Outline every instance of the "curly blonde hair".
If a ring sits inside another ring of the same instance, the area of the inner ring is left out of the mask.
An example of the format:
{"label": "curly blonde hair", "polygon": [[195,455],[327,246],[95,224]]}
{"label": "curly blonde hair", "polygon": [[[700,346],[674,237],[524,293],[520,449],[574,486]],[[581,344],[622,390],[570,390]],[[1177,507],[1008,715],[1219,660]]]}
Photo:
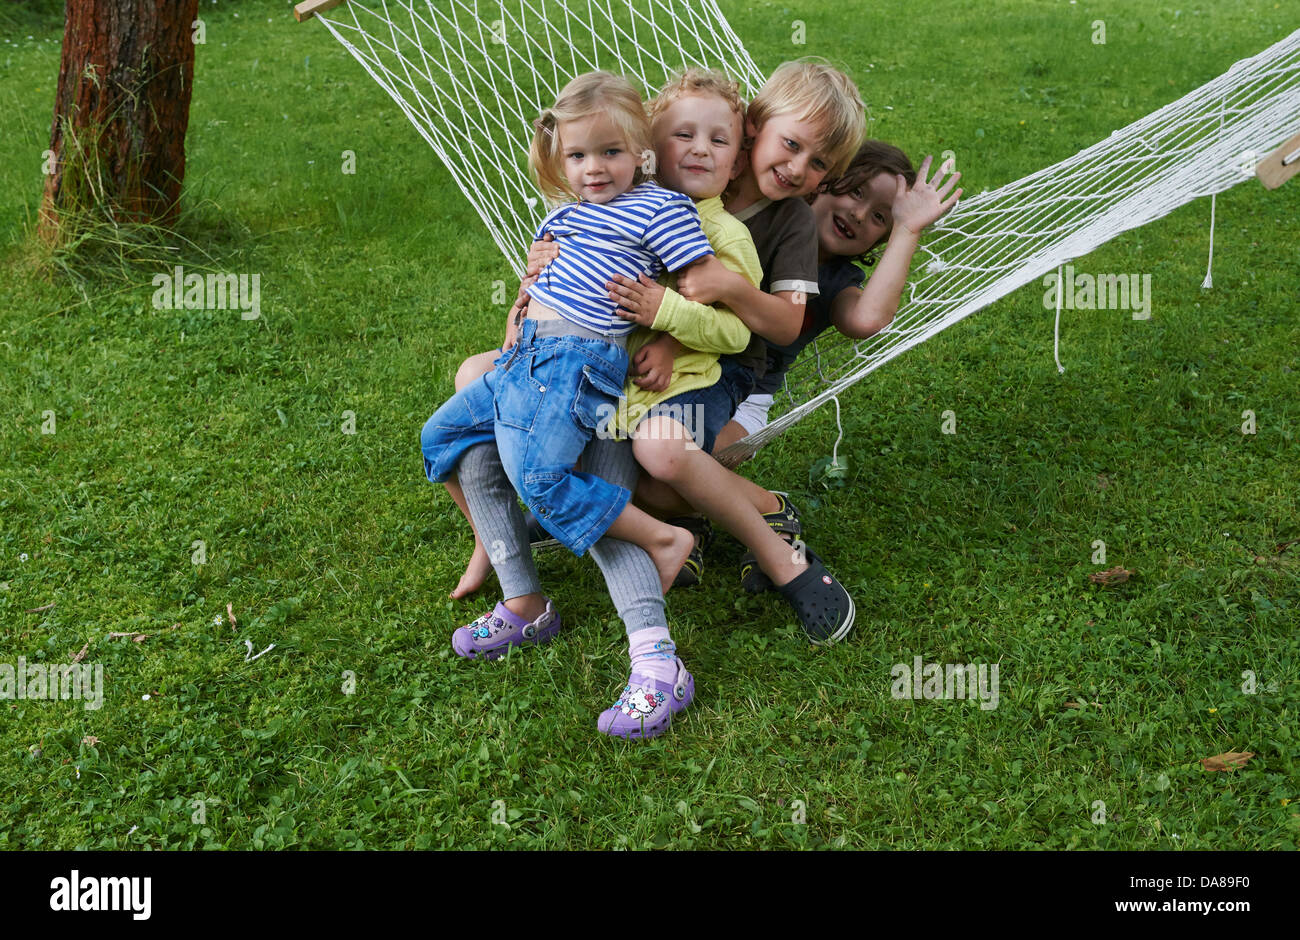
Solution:
{"label": "curly blonde hair", "polygon": [[746,104],[739,92],[738,83],[720,71],[695,67],[691,67],[669,80],[660,90],[649,106],[649,115],[652,127],[666,110],[676,101],[685,95],[714,95],[725,101],[733,112],[741,118],[743,135],[743,123],[746,112]]}

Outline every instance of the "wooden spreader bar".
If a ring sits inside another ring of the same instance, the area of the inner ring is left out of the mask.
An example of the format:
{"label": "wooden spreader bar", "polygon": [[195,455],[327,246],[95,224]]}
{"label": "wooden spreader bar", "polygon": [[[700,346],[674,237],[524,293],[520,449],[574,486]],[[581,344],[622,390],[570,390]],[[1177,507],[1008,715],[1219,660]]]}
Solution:
{"label": "wooden spreader bar", "polygon": [[299,22],[304,22],[318,13],[322,13],[345,2],[345,0],[304,0],[294,7],[295,19]]}
{"label": "wooden spreader bar", "polygon": [[1272,190],[1277,188],[1290,178],[1300,173],[1300,133],[1291,138],[1279,148],[1260,161],[1256,168],[1256,175],[1265,188]]}

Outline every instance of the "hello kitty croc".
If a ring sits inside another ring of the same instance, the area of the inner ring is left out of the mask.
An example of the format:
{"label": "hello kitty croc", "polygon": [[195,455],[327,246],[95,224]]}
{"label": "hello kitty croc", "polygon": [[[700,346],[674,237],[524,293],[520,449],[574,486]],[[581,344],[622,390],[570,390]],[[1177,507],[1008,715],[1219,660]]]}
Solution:
{"label": "hello kitty croc", "polygon": [[630,739],[646,739],[658,736],[670,728],[673,715],[681,711],[691,703],[694,693],[694,680],[679,657],[676,661],[676,680],[670,684],[634,673],[616,702],[598,717],[598,730],[605,734]]}
{"label": "hello kitty croc", "polygon": [[502,603],[498,603],[491,613],[483,615],[469,625],[455,629],[452,638],[453,651],[461,657],[493,659],[505,654],[510,646],[546,643],[562,628],[561,619],[548,598],[546,610],[531,624],[513,613]]}

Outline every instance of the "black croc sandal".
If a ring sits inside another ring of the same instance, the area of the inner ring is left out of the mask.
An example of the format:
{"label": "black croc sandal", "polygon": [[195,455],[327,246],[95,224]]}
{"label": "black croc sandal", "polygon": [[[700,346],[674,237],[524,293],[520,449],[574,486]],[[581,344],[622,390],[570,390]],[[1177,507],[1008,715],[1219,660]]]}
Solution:
{"label": "black croc sandal", "polygon": [[[802,524],[797,510],[782,493],[776,493],[781,507],[777,512],[762,515],[764,520],[777,534],[789,534],[798,538],[803,532]],[[758,594],[771,589],[773,585],[770,579],[760,568],[753,553],[748,551],[742,558],[740,564],[740,578],[742,586],[749,593]]]}
{"label": "black croc sandal", "polygon": [[691,516],[689,517],[678,517],[666,520],[667,524],[687,529],[696,537],[696,542],[674,581],[673,587],[691,587],[699,584],[702,577],[703,565],[703,553],[713,543],[714,531],[710,522],[703,517]]}
{"label": "black croc sandal", "polygon": [[834,643],[844,638],[852,628],[855,617],[855,606],[847,591],[830,573],[818,557],[807,549],[808,569],[786,584],[776,588],[793,608],[810,640],[815,645]]}

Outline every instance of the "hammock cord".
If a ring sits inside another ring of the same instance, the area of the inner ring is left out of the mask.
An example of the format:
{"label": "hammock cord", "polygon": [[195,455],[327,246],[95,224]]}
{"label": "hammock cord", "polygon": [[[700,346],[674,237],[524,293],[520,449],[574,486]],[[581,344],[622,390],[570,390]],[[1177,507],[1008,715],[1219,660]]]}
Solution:
{"label": "hammock cord", "polygon": [[1058,265],[1057,272],[1057,283],[1054,340],[1054,358],[1059,374],[1064,373],[1065,369],[1060,360],[1059,352],[1060,340],[1060,321],[1061,317],[1063,288],[1062,267]]}
{"label": "hammock cord", "polygon": [[[1267,153],[1281,145],[1300,121],[1300,34],[1299,30],[1180,98],[1049,167],[994,189],[966,197],[926,233],[893,323],[871,338],[855,341],[829,330],[789,370],[767,425],[731,447],[732,457],[751,452],[827,402],[877,368],[957,322],[1114,238],[1204,196],[1211,196],[1210,264],[1212,268],[1216,194],[1242,182],[1241,153]],[[525,248],[548,208],[529,177],[526,157],[534,120],[572,76],[598,67],[624,73],[649,96],[686,65],[721,68],[738,80],[743,95],[754,95],[763,76],[712,0],[530,0],[481,6],[476,0],[351,0],[319,19],[396,104],[437,154],[516,273],[522,277]],[[1062,277],[1059,272],[1054,356],[1058,369]],[[1213,284],[1210,267],[1203,286]]]}

